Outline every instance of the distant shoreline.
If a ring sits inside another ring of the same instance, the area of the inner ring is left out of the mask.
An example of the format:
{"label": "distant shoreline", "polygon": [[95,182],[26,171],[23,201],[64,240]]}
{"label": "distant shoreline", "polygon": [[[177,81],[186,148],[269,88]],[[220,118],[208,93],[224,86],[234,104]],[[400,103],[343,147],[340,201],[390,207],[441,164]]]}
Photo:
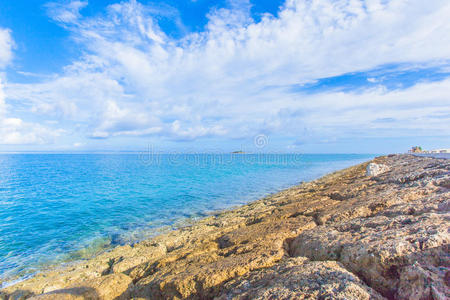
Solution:
{"label": "distant shoreline", "polygon": [[450,159],[450,153],[412,153],[412,155],[422,157],[439,158]]}

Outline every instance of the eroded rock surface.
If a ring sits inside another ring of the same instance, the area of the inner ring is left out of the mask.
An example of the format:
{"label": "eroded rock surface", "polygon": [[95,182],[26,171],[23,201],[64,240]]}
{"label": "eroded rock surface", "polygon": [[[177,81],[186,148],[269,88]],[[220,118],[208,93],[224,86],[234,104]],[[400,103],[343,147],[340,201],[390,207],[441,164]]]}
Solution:
{"label": "eroded rock surface", "polygon": [[201,220],[191,225],[135,245],[118,247],[91,260],[39,274],[33,278],[4,289],[0,294],[0,299],[131,299],[369,299],[448,299],[450,279],[449,231],[450,217],[450,160],[402,155],[375,158],[371,163],[378,166],[375,172],[368,172],[369,162],[334,173],[317,180],[297,186],[231,211],[227,211]]}
{"label": "eroded rock surface", "polygon": [[389,170],[389,169],[390,168],[383,164],[371,163],[369,163],[366,169],[366,176],[376,176],[385,172]]}
{"label": "eroded rock surface", "polygon": [[384,299],[381,295],[369,287],[361,280],[356,276],[348,271],[335,261],[328,261],[312,262],[305,258],[300,257],[287,259],[270,268],[259,270],[233,280],[225,284],[223,288],[224,292],[215,300],[227,300],[231,299],[235,300],[252,299],[345,299],[349,300],[366,299]]}

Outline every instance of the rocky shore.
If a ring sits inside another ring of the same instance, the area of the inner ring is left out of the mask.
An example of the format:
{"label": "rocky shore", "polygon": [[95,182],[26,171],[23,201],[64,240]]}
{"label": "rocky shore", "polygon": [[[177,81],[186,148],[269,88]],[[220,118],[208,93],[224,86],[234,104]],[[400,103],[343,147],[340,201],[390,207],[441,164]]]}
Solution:
{"label": "rocky shore", "polygon": [[131,246],[118,247],[91,260],[37,275],[30,279],[4,289],[0,293],[1,299],[221,299],[449,299],[450,273],[449,231],[450,217],[450,160],[408,155],[390,155],[328,175],[317,180],[297,186],[236,209],[217,214],[201,220],[192,225]]}

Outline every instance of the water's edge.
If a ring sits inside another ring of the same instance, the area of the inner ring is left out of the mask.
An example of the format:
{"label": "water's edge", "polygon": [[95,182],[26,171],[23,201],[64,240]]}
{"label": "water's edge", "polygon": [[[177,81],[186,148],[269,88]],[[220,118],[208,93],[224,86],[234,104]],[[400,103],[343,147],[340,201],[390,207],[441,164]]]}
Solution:
{"label": "water's edge", "polygon": [[[199,221],[210,216],[220,215],[226,212],[234,210],[253,203],[265,198],[270,197],[279,193],[298,186],[304,183],[314,181],[323,177],[371,160],[375,155],[362,159],[354,159],[354,164],[348,165],[343,168],[337,169],[320,174],[306,181],[300,181],[296,184],[283,187],[267,193],[238,205],[233,205],[222,209],[202,212],[201,215],[186,218],[182,217],[174,220],[171,225],[167,225],[152,229],[151,232],[147,232],[146,239],[136,240],[129,245],[145,241],[149,241],[158,236],[183,228],[189,227],[194,225]],[[83,249],[67,253],[66,257],[59,258],[50,263],[41,266],[37,271],[21,276],[21,275],[3,278],[4,282],[0,281],[0,289],[11,286],[35,276],[35,275],[51,271],[64,269],[92,259],[102,254],[109,252],[122,245],[115,243],[111,240],[93,240],[92,244]]]}

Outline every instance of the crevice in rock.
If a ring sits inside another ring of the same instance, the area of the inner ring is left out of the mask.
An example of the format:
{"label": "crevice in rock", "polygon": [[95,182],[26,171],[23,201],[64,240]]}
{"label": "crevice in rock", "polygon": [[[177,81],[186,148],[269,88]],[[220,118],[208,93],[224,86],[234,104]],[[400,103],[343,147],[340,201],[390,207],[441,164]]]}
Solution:
{"label": "crevice in rock", "polygon": [[248,226],[260,223],[264,220],[263,219],[262,217],[258,218],[254,218],[246,222],[247,227]]}
{"label": "crevice in rock", "polygon": [[292,214],[287,218],[296,218],[296,217],[304,215],[302,212],[296,212]]}
{"label": "crevice in rock", "polygon": [[313,220],[317,226],[320,226],[324,224],[320,217],[320,212],[316,212],[311,215],[311,216],[313,219]]}
{"label": "crevice in rock", "polygon": [[294,238],[288,238],[284,240],[283,244],[283,248],[285,252],[286,256],[291,257],[295,257],[292,252],[291,246],[293,241],[296,239]]}
{"label": "crevice in rock", "polygon": [[108,275],[112,273],[113,269],[113,265],[115,264],[115,260],[116,259],[112,258],[111,259],[110,258],[108,262],[107,265],[108,263],[108,268],[101,273],[102,276]]}
{"label": "crevice in rock", "polygon": [[232,246],[235,244],[229,239],[231,238],[227,235],[224,235],[216,239],[216,243],[218,244],[219,249],[224,249]]}
{"label": "crevice in rock", "polygon": [[353,197],[353,195],[349,195],[338,191],[335,191],[330,193],[329,192],[328,197],[331,199],[337,201],[344,201],[349,199]]}
{"label": "crevice in rock", "polygon": [[183,247],[183,244],[180,245],[178,245],[165,248],[167,249],[167,253],[169,253],[179,249]]}
{"label": "crevice in rock", "polygon": [[133,278],[132,279],[133,284],[136,284],[141,280],[156,273],[159,270],[158,265],[159,267],[159,262],[157,261],[150,264],[147,264],[147,265],[143,273]]}

